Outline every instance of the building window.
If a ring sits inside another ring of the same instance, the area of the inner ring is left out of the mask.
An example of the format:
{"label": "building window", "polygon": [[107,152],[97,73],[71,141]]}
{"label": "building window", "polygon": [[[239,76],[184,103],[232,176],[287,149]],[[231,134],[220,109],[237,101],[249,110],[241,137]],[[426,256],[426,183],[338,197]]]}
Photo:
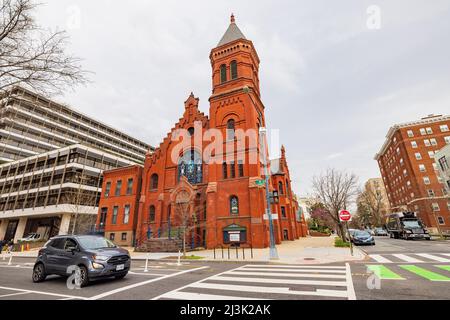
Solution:
{"label": "building window", "polygon": [[286,187],[286,191],[288,198],[290,196],[290,192],[289,183],[287,179],[285,183]]}
{"label": "building window", "polygon": [[411,141],[412,148],[417,148],[418,146],[416,141]]}
{"label": "building window", "polygon": [[435,195],[434,190],[430,189],[428,190],[427,190],[429,198],[430,197],[435,197]]}
{"label": "building window", "polygon": [[231,161],[230,164],[230,178],[235,178],[236,174],[235,176],[235,165],[234,161]]}
{"label": "building window", "polygon": [[441,216],[439,216],[438,219],[438,223],[441,225],[445,225],[445,221],[443,217]]}
{"label": "building window", "polygon": [[100,211],[100,219],[99,224],[100,228],[104,227],[106,222],[106,219],[108,215],[108,208],[101,208]]}
{"label": "building window", "polygon": [[180,180],[181,176],[185,176],[190,184],[197,184],[202,182],[202,160],[201,155],[197,152],[192,149],[184,153],[180,158],[178,162],[178,181]]}
{"label": "building window", "polygon": [[440,125],[440,128],[441,132],[448,132],[449,130],[448,125]]}
{"label": "building window", "polygon": [[438,212],[436,211],[440,211],[440,208],[438,203],[432,203],[432,207],[433,211]]}
{"label": "building window", "polygon": [[227,74],[226,65],[224,64],[223,63],[220,67],[220,75],[221,83],[223,83],[227,81]]}
{"label": "building window", "polygon": [[431,128],[429,127],[427,127],[426,130],[427,134],[432,134],[433,132]]}
{"label": "building window", "polygon": [[239,177],[243,177],[244,175],[244,167],[243,162],[242,160],[238,160],[238,165]]}
{"label": "building window", "polygon": [[231,61],[230,65],[231,79],[236,79],[238,75],[237,68],[237,63],[234,59],[233,61]]}
{"label": "building window", "polygon": [[239,206],[238,197],[236,196],[231,196],[230,199],[230,213],[231,215],[235,215],[239,214]]}
{"label": "building window", "polygon": [[234,140],[235,136],[235,121],[232,119],[231,119],[227,121],[227,132],[226,137],[227,135],[227,140]]}
{"label": "building window", "polygon": [[435,158],[434,157],[434,151],[429,151],[428,154],[431,159]]}
{"label": "building window", "polygon": [[433,139],[430,139],[430,142],[432,146],[437,146],[437,140],[435,138],[431,138]]}
{"label": "building window", "polygon": [[124,215],[123,222],[124,224],[128,224],[129,220],[130,212],[130,205],[125,205],[124,210]]}
{"label": "building window", "polygon": [[228,178],[227,171],[227,166],[226,162],[223,162],[222,167],[223,175],[223,179],[227,179]]}
{"label": "building window", "polygon": [[426,135],[426,131],[425,128],[420,128],[420,131],[421,135]]}
{"label": "building window", "polygon": [[132,194],[133,182],[133,178],[129,178],[127,184],[127,188],[126,193],[127,195],[131,195]]}
{"label": "building window", "polygon": [[107,182],[106,184],[104,196],[105,198],[109,197],[111,186],[111,182]]}
{"label": "building window", "polygon": [[414,134],[412,130],[408,130],[407,133],[408,137],[414,137]]}
{"label": "building window", "polygon": [[442,170],[442,171],[446,171],[449,170],[449,165],[446,157],[444,156],[442,157],[438,160],[440,166]]}
{"label": "building window", "polygon": [[194,127],[191,127],[187,129],[189,136],[193,136],[195,132],[195,131]]}
{"label": "building window", "polygon": [[110,233],[110,237],[109,237],[111,241],[114,241],[115,239],[115,233]]}
{"label": "building window", "polygon": [[118,210],[118,206],[114,206],[113,208],[112,223],[112,224],[116,224],[117,222]]}
{"label": "building window", "polygon": [[426,185],[429,185],[430,184],[430,180],[429,177],[423,177],[423,180]]}
{"label": "building window", "polygon": [[286,218],[287,217],[286,214],[286,208],[283,206],[281,206],[281,214],[282,218]]}
{"label": "building window", "polygon": [[427,139],[425,139],[424,142],[425,146],[427,147],[431,146],[431,144],[429,140]]}
{"label": "building window", "polygon": [[150,184],[150,189],[152,190],[156,190],[158,187],[158,176],[155,172],[153,175],[152,173]]}
{"label": "building window", "polygon": [[450,144],[450,136],[447,136],[445,137],[444,138],[446,144]]}
{"label": "building window", "polygon": [[420,163],[419,168],[420,172],[426,172],[426,168],[425,165],[421,164]]}
{"label": "building window", "polygon": [[126,241],[127,239],[127,233],[122,233],[121,235],[121,239],[122,241]]}
{"label": "building window", "polygon": [[283,239],[285,240],[289,240],[289,234],[287,229],[283,229]]}
{"label": "building window", "polygon": [[151,205],[149,209],[149,223],[154,223],[155,221],[155,206]]}
{"label": "building window", "polygon": [[415,153],[415,156],[416,160],[421,160],[422,158],[421,153]]}
{"label": "building window", "polygon": [[278,184],[279,193],[282,194],[284,194],[284,191],[282,182],[280,181]]}
{"label": "building window", "polygon": [[121,192],[122,182],[122,180],[118,180],[116,184],[115,195],[116,196],[120,196]]}

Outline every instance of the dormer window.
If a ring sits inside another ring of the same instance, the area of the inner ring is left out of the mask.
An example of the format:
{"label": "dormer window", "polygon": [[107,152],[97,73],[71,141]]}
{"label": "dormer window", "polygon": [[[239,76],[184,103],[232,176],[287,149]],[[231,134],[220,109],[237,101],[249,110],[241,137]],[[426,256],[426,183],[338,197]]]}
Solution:
{"label": "dormer window", "polygon": [[220,67],[220,75],[221,83],[223,83],[227,81],[227,74],[226,65],[224,64],[223,63]]}
{"label": "dormer window", "polygon": [[230,66],[230,70],[231,78],[232,80],[237,78],[238,75],[237,70],[237,63],[234,59],[232,62],[231,60]]}

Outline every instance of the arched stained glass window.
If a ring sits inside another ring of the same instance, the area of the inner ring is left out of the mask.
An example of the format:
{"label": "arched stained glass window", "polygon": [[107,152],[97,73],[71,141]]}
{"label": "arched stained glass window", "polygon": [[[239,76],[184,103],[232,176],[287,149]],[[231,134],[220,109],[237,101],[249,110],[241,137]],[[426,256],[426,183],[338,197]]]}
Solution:
{"label": "arched stained glass window", "polygon": [[232,80],[237,78],[238,74],[237,69],[237,63],[234,59],[232,62],[231,60],[230,67],[231,78]]}
{"label": "arched stained glass window", "polygon": [[227,80],[227,74],[226,65],[224,64],[220,66],[220,75],[221,83],[226,82]]}
{"label": "arched stained glass window", "polygon": [[193,184],[197,184],[202,182],[202,160],[200,154],[192,149],[186,152],[179,158],[178,165],[178,182],[181,176],[185,176],[189,182],[189,183]]}
{"label": "arched stained glass window", "polygon": [[231,196],[230,199],[230,213],[231,215],[235,215],[239,214],[239,204],[238,197],[236,196]]}

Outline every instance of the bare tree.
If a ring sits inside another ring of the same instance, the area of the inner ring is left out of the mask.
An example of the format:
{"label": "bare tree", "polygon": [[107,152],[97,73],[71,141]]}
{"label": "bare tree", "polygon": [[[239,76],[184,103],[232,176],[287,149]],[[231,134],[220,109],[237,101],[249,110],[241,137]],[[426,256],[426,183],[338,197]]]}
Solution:
{"label": "bare tree", "polygon": [[344,235],[344,228],[339,218],[339,212],[344,209],[347,209],[356,193],[357,177],[353,174],[344,173],[334,169],[328,169],[326,172],[313,178],[313,188],[316,198],[321,202],[331,218],[337,226],[338,235],[345,241],[346,237]]}
{"label": "bare tree", "polygon": [[0,94],[15,85],[23,85],[43,94],[61,93],[63,88],[87,83],[86,73],[80,66],[80,59],[65,53],[65,48],[68,42],[68,37],[64,31],[46,31],[39,27],[32,15],[37,5],[31,0],[0,0]]}
{"label": "bare tree", "polygon": [[358,213],[366,217],[363,219],[367,225],[376,226],[380,226],[382,223],[382,210],[384,209],[383,198],[382,193],[378,190],[373,190],[369,188],[364,189],[366,190],[360,190],[358,196],[358,209],[359,207]]}

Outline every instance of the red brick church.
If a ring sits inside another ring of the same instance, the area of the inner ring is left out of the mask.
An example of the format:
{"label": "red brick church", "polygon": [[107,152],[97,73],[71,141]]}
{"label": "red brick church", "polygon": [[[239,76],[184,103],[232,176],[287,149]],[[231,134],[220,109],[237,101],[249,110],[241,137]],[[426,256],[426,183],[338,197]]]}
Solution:
{"label": "red brick church", "polygon": [[[212,94],[209,99],[209,116],[198,110],[199,100],[192,93],[185,102],[183,115],[155,150],[147,154],[143,168],[137,165],[104,172],[104,176],[97,224],[97,228],[105,232],[105,236],[122,245],[141,245],[150,238],[178,238],[184,235],[188,246],[212,248],[223,245],[251,246],[258,248],[269,247],[269,222],[265,210],[267,203],[263,160],[267,154],[266,142],[261,141],[260,128],[266,128],[265,107],[260,97],[259,74],[259,57],[252,42],[246,38],[236,24],[232,14],[230,25],[218,44],[210,53],[212,72]],[[307,227],[291,187],[291,181],[284,147],[281,147],[281,158],[270,160],[268,168],[270,173],[269,182],[275,241],[279,244],[284,240],[293,240],[306,235]]]}

